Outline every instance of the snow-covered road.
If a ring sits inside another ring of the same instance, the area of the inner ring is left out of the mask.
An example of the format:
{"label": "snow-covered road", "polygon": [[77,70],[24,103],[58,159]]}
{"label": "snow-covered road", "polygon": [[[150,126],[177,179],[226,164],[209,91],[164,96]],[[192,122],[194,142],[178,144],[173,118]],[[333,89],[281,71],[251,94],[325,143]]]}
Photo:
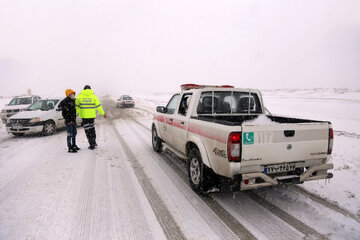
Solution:
{"label": "snow-covered road", "polygon": [[185,163],[170,154],[158,154],[152,151],[150,129],[152,108],[148,107],[143,99],[142,109],[116,109],[114,103],[107,99],[102,102],[110,116],[109,120],[99,119],[96,126],[99,146],[94,152],[87,149],[86,137],[82,128],[78,130],[78,145],[83,149],[74,155],[66,152],[66,135],[64,131],[48,137],[37,136],[16,138],[10,137],[3,137],[0,143],[0,239],[239,239],[360,239],[360,224],[357,218],[312,198],[300,191],[289,188],[274,188],[240,193],[234,198],[233,194],[227,191],[206,197],[195,194],[187,182]]}

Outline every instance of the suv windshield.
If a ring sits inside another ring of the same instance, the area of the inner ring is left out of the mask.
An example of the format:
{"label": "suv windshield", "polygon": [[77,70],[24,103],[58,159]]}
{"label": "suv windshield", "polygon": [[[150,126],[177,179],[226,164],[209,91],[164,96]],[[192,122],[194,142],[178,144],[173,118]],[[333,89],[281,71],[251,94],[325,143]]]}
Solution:
{"label": "suv windshield", "polygon": [[34,111],[38,110],[45,111],[49,110],[54,109],[55,106],[59,100],[41,100],[37,102],[36,102],[27,108],[26,111]]}
{"label": "suv windshield", "polygon": [[259,99],[256,93],[243,92],[223,91],[211,91],[207,92],[203,92],[200,97],[197,110],[197,114],[245,114],[262,113],[261,104]]}
{"label": "suv windshield", "polygon": [[14,98],[10,101],[9,105],[27,105],[32,103],[32,98],[30,97],[26,97],[28,98]]}

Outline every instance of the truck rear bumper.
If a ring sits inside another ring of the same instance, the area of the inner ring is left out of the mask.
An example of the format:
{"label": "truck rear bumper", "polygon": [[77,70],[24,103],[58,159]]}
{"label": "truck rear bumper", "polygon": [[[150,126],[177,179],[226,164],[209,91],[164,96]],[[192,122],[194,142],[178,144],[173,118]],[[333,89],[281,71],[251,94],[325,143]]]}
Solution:
{"label": "truck rear bumper", "polygon": [[[241,177],[237,177],[237,179],[241,179],[240,182],[238,180],[234,185],[230,186],[232,191],[241,191],[260,188],[270,186],[275,186],[280,184],[289,183],[301,183],[305,181],[324,179],[332,178],[333,174],[326,171],[333,168],[333,163],[327,163],[329,164],[324,164],[307,168],[301,175],[292,175],[276,177],[272,177],[264,173],[259,172],[242,174]],[[257,184],[257,180],[260,180],[261,182]]]}

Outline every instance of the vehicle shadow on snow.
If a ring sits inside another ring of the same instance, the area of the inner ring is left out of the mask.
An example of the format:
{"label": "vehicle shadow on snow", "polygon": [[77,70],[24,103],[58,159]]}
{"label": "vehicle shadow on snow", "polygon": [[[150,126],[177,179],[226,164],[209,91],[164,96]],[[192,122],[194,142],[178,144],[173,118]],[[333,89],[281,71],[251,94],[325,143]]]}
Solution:
{"label": "vehicle shadow on snow", "polygon": [[[55,136],[67,131],[65,127],[64,128],[60,128],[55,131],[50,135],[45,135],[42,133],[41,132],[37,133],[27,133],[23,135],[19,136],[14,136],[13,134],[9,133],[9,138],[7,139],[24,139],[35,138],[46,137]],[[77,129],[81,128],[83,127],[79,124],[77,127]]]}

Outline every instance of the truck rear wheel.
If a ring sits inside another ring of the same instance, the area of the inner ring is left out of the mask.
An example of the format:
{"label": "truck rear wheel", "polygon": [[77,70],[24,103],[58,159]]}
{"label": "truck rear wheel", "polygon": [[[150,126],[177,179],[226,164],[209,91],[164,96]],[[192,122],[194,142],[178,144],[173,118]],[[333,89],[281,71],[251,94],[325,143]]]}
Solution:
{"label": "truck rear wheel", "polygon": [[152,129],[152,146],[154,151],[157,152],[161,152],[162,148],[162,139],[158,137],[158,136],[155,126],[153,126]]}
{"label": "truck rear wheel", "polygon": [[195,192],[203,194],[207,194],[207,193],[212,186],[212,178],[213,174],[212,170],[205,165],[203,164],[199,150],[197,148],[193,148],[190,152],[189,156],[188,167],[188,171],[189,181],[192,188]]}

